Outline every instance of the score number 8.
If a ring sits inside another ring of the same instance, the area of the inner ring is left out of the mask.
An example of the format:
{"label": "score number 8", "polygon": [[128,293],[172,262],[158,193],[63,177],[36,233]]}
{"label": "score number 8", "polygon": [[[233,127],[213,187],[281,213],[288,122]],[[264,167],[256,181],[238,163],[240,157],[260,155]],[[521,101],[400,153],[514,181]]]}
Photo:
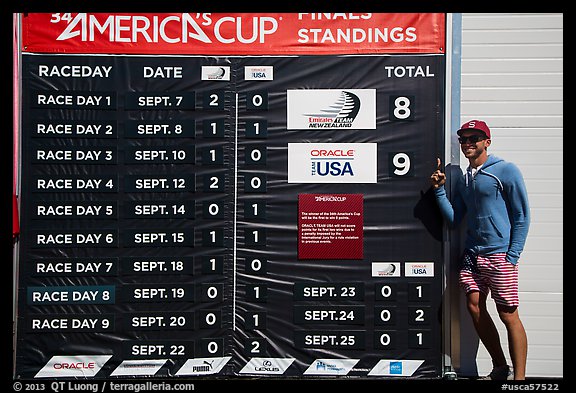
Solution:
{"label": "score number 8", "polygon": [[390,120],[395,121],[409,121],[413,119],[414,115],[414,109],[415,97],[411,95],[395,95],[389,97],[389,108]]}

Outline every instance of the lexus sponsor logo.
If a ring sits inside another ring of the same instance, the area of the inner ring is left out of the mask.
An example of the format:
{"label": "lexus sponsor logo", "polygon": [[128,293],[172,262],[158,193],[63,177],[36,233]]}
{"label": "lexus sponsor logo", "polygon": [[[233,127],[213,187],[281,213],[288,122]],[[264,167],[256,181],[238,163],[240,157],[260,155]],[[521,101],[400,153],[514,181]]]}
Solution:
{"label": "lexus sponsor logo", "polygon": [[253,358],[240,370],[239,374],[273,374],[280,375],[284,374],[288,367],[292,364],[295,359],[293,358],[260,358],[256,357],[258,358]]}
{"label": "lexus sponsor logo", "polygon": [[287,129],[376,129],[376,98],[375,89],[321,89],[315,90],[309,89],[287,90]]}
{"label": "lexus sponsor logo", "polygon": [[111,355],[79,355],[77,356],[53,356],[35,376],[37,378],[48,377],[52,378],[57,377],[94,377],[108,360],[113,356]]}
{"label": "lexus sponsor logo", "polygon": [[377,183],[377,143],[288,143],[288,183]]}

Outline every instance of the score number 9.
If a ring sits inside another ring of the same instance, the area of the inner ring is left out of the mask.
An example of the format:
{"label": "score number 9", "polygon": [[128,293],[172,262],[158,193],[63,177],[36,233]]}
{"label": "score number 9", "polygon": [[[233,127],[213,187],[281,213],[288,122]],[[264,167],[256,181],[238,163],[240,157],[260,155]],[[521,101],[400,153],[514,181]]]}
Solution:
{"label": "score number 9", "polygon": [[403,152],[398,152],[394,153],[389,153],[389,161],[390,165],[389,173],[391,177],[406,176],[411,176],[413,172],[411,162],[411,154]]}

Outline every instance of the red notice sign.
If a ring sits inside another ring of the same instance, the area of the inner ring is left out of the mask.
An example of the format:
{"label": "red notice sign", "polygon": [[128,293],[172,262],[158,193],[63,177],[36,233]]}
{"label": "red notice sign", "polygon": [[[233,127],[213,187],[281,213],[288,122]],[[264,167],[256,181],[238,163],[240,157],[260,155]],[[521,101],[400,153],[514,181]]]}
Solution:
{"label": "red notice sign", "polygon": [[298,212],[298,259],[363,259],[363,194],[299,194]]}

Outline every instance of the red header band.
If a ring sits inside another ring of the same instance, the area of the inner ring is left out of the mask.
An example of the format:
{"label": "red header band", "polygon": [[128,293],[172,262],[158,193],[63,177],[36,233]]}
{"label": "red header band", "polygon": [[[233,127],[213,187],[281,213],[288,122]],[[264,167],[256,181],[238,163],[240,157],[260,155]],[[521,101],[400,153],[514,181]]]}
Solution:
{"label": "red header band", "polygon": [[386,53],[445,53],[445,14],[441,13],[189,13],[172,14],[132,13],[30,13],[23,16],[22,51],[34,53],[184,54],[211,55],[316,55]]}

